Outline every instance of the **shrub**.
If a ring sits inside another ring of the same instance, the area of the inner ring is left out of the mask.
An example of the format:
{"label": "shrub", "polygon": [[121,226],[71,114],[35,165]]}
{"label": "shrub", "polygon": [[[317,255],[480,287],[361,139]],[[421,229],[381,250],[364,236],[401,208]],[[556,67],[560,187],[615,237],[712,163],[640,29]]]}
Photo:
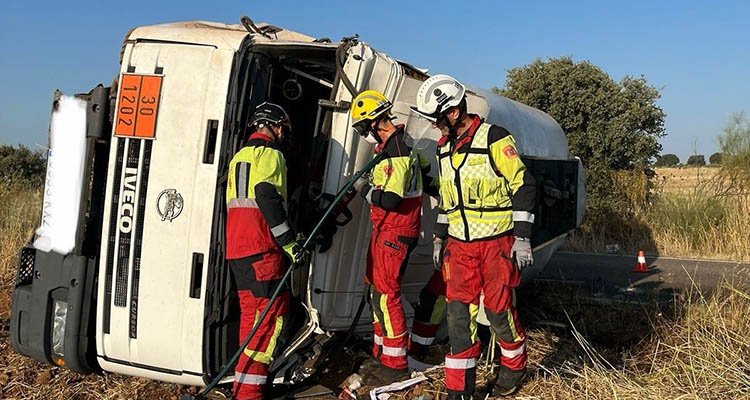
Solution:
{"label": "shrub", "polygon": [[17,147],[6,145],[0,145],[0,179],[6,183],[13,182],[17,182],[35,187],[41,187],[44,181],[46,169],[46,159],[45,154],[40,151],[32,151],[21,144]]}

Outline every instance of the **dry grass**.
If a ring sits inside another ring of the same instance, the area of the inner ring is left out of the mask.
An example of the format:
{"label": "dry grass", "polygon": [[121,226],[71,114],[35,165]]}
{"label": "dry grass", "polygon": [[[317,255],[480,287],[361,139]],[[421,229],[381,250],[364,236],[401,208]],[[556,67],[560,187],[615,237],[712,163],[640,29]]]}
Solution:
{"label": "dry grass", "polygon": [[664,193],[683,193],[692,191],[716,178],[721,169],[716,167],[693,167],[683,166],[685,167],[661,168],[655,168],[656,172],[655,180],[658,190]]}
{"label": "dry grass", "polygon": [[720,168],[659,168],[654,182],[653,194],[650,198],[645,195],[650,189],[648,183],[642,175],[623,173],[616,176],[615,184],[625,194],[623,210],[603,215],[587,215],[582,226],[572,234],[567,246],[567,250],[605,252],[607,245],[618,244],[622,252],[633,255],[638,250],[644,250],[647,254],[683,257],[708,258],[742,261],[750,260],[750,247],[747,243],[750,236],[750,195],[725,195],[720,191],[721,185],[715,185]]}
{"label": "dry grass", "polygon": [[0,398],[7,399],[178,399],[180,393],[185,393],[191,389],[171,384],[165,384],[143,379],[115,375],[95,376],[82,376],[67,370],[42,364],[14,352],[10,346],[9,323],[12,291],[15,279],[17,258],[18,251],[30,238],[39,220],[41,201],[41,190],[32,189],[20,184],[9,184],[0,182],[0,267]]}
{"label": "dry grass", "polygon": [[[747,333],[750,328],[750,292],[732,284],[724,284],[708,297],[689,292],[682,294],[669,318],[655,308],[644,308],[639,311],[643,315],[648,314],[648,329],[629,336],[627,346],[616,346],[596,342],[579,331],[578,326],[587,322],[569,319],[563,324],[568,326],[567,330],[532,328],[527,332],[530,376],[514,399],[743,399],[750,398],[750,342]],[[430,380],[407,392],[398,393],[393,399],[406,400],[425,393],[440,399],[446,396],[442,369],[427,373]],[[482,397],[493,377],[488,367],[482,364],[478,369],[477,388]],[[618,324],[628,324],[627,319]]]}
{"label": "dry grass", "polygon": [[[545,296],[534,295],[535,302],[522,300],[522,304],[535,304],[534,310],[526,315],[529,320],[556,320],[555,324],[536,324],[528,331],[531,375],[516,399],[660,399],[708,399],[750,398],[750,338],[747,334],[750,330],[750,293],[739,286],[725,285],[708,298],[689,293],[676,306],[675,316],[666,317],[651,309],[624,309],[612,306],[592,308],[566,292],[558,297],[551,296],[549,290],[544,290]],[[36,362],[13,352],[9,343],[8,323],[11,293],[16,267],[16,254],[33,232],[39,213],[40,193],[20,186],[1,186],[0,192],[0,281],[0,399],[177,399],[179,395],[197,389],[118,375],[84,376]],[[442,372],[437,371],[430,382],[415,389],[434,396],[445,392],[441,377]],[[561,319],[550,311],[553,303],[570,313],[569,319]],[[486,387],[492,378],[485,367],[480,372],[479,388]],[[408,399],[413,392],[396,398]],[[577,330],[558,328],[566,325]],[[548,300],[548,304],[541,303],[543,298]]]}

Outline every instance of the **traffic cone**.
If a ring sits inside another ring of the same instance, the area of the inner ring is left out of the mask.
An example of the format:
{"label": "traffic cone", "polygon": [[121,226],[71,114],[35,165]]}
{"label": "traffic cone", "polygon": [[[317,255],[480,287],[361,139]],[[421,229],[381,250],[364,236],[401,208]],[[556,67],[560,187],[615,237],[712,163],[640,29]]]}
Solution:
{"label": "traffic cone", "polygon": [[644,252],[645,251],[639,250],[637,254],[637,263],[633,271],[631,272],[642,273],[647,273],[649,272]]}

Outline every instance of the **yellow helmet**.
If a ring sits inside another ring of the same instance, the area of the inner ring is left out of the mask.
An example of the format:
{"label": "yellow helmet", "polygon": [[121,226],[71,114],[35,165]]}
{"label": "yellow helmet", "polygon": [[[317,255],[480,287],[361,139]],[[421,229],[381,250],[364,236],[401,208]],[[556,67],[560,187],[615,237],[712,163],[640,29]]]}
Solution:
{"label": "yellow helmet", "polygon": [[372,121],[384,113],[392,108],[392,103],[380,92],[373,90],[366,90],[356,96],[352,103],[350,112],[352,119],[352,126],[356,125],[364,121]]}

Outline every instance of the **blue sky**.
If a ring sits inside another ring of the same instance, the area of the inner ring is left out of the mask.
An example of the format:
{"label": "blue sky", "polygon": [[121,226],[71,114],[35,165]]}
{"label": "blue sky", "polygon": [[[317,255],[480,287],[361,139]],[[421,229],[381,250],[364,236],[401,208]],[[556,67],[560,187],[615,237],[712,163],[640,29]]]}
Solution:
{"label": "blue sky", "polygon": [[663,89],[659,104],[666,113],[667,137],[663,139],[664,153],[676,152],[684,162],[695,146],[698,152],[707,156],[717,150],[716,138],[730,113],[750,110],[750,2],[646,1],[517,2],[497,1],[382,1],[372,2],[336,1],[150,1],[107,2],[101,1],[6,1],[0,8],[0,142],[32,146],[46,143],[51,96],[56,87],[67,93],[86,91],[101,81],[107,85],[118,72],[118,56],[123,35],[134,26],[185,20],[205,20],[236,23],[241,14],[314,36],[336,39],[357,33],[374,47],[420,67],[429,67],[433,73],[448,73],[473,85],[487,88],[504,85],[506,70],[543,58],[571,55],[575,60],[590,60],[618,80],[625,75],[644,75],[651,84]]}

